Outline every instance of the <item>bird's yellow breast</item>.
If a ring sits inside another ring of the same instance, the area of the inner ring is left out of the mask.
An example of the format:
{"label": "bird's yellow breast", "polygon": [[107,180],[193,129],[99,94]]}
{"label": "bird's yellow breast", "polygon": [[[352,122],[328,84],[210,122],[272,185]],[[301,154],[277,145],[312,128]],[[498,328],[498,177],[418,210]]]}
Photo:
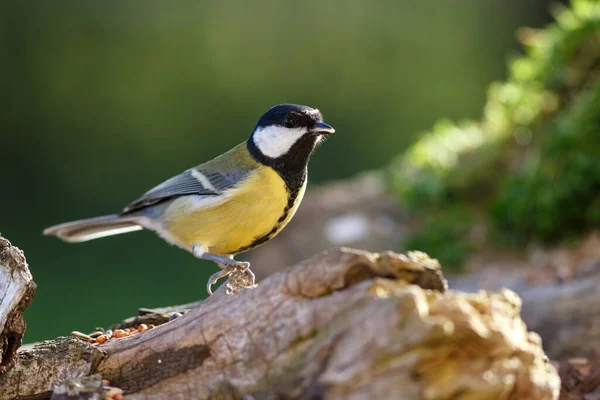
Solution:
{"label": "bird's yellow breast", "polygon": [[208,252],[220,255],[230,255],[249,250],[263,243],[280,232],[294,215],[303,197],[306,186],[306,180],[295,197],[291,199],[283,179],[271,167],[259,166],[244,181],[219,196],[185,196],[177,199],[166,209],[162,219],[163,226],[172,242],[189,250],[196,245],[205,246]]}

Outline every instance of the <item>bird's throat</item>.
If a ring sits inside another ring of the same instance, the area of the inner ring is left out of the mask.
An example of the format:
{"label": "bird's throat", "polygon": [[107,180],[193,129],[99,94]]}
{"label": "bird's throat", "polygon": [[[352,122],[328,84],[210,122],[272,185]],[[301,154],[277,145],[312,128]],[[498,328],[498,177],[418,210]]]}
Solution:
{"label": "bird's throat", "polygon": [[304,183],[306,179],[307,169],[307,165],[311,155],[314,150],[318,140],[318,136],[309,135],[305,135],[298,140],[290,149],[286,154],[276,158],[271,158],[262,154],[251,137],[247,143],[248,149],[250,153],[256,160],[262,164],[272,168],[282,177],[291,193],[297,193]]}

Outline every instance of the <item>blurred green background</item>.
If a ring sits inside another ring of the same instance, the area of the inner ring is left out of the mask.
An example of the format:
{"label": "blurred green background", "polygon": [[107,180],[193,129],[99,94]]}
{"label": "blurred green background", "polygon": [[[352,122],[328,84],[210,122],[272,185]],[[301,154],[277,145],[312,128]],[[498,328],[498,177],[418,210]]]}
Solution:
{"label": "blurred green background", "polygon": [[541,27],[551,20],[547,0],[472,0],[381,1],[227,2],[88,2],[64,1],[42,2],[3,2],[0,6],[0,72],[2,93],[0,111],[0,232],[24,251],[39,289],[26,316],[28,327],[25,340],[31,342],[67,334],[72,330],[88,331],[132,315],[137,308],[170,305],[193,301],[205,296],[204,282],[217,267],[163,243],[149,231],[73,245],[40,235],[44,227],[67,220],[113,213],[162,180],[224,151],[247,138],[259,115],[276,103],[291,102],[317,106],[339,133],[318,150],[311,163],[310,182],[317,183],[350,176],[362,170],[383,167],[440,118],[480,118],[489,82],[506,77],[506,59],[520,51],[514,32],[520,26]]}

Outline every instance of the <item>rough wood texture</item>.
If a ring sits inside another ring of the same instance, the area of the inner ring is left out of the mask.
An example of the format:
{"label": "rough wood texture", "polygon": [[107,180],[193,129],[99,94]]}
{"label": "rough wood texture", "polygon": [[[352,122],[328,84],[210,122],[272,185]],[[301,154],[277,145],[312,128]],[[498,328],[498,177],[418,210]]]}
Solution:
{"label": "rough wood texture", "polygon": [[452,288],[465,291],[474,291],[484,288],[488,290],[499,290],[506,287],[516,292],[523,301],[522,317],[529,329],[538,333],[543,338],[545,351],[554,360],[564,360],[575,357],[596,357],[600,352],[600,263],[600,233],[590,235],[582,241],[569,247],[536,252],[530,259],[515,265],[514,260],[510,263],[495,263],[487,262],[487,266],[471,273],[448,278]]}
{"label": "rough wood texture", "polygon": [[[343,249],[324,252],[300,264],[270,276],[255,289],[246,289],[232,296],[226,295],[223,287],[204,302],[183,306],[190,310],[180,317],[143,333],[97,345],[65,338],[19,354],[19,363],[0,380],[0,388],[11,387],[12,393],[0,392],[0,399],[27,396],[50,397],[51,384],[60,381],[54,396],[64,395],[70,380],[97,373],[125,392],[127,399],[187,399],[191,398],[248,399],[467,399],[557,399],[560,383],[555,368],[546,361],[538,335],[528,332],[520,317],[520,300],[513,292],[467,294],[448,291],[437,262],[420,252],[405,256],[387,252],[379,254]],[[37,371],[52,371],[52,375],[36,376]],[[53,350],[51,346],[71,346],[75,348]],[[175,309],[155,310],[164,316]]]}
{"label": "rough wood texture", "polygon": [[16,359],[17,350],[21,345],[26,326],[23,317],[23,313],[32,300],[36,287],[22,251],[15,247],[6,239],[0,236],[0,375],[12,367]]}
{"label": "rough wood texture", "polygon": [[29,398],[49,398],[52,393],[54,385],[88,375],[93,372],[104,355],[101,350],[78,339],[62,337],[52,341],[48,341],[35,345],[33,348],[19,351],[17,361],[14,367],[0,376],[0,399]]}
{"label": "rough wood texture", "polygon": [[[561,360],[571,357],[592,357],[600,353],[600,273],[564,282],[549,282],[536,285],[527,284],[522,273],[515,270],[511,277],[506,273],[481,276],[476,275],[452,280],[452,286],[468,291],[475,290],[479,287],[485,287],[490,290],[497,290],[502,287],[515,286],[514,291],[522,298],[523,304],[522,318],[527,324],[528,328],[540,334],[544,341],[544,346],[548,354],[552,359]],[[518,282],[519,278],[524,281]]]}

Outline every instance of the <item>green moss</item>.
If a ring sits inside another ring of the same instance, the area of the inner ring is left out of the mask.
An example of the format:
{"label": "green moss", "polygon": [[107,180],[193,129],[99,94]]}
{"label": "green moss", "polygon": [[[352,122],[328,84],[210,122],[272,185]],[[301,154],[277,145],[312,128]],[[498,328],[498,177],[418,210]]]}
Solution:
{"label": "green moss", "polygon": [[407,241],[406,247],[426,250],[444,262],[459,263],[483,241],[471,239],[468,235],[471,211],[475,208],[488,218],[483,222],[495,238],[501,238],[503,243],[522,243],[531,240],[550,242],[576,236],[600,225],[600,2],[588,0],[573,0],[570,8],[555,8],[556,22],[539,31],[528,29],[519,32],[527,54],[510,62],[508,81],[490,84],[482,121],[467,121],[458,124],[445,120],[439,122],[390,166],[386,174],[391,189],[398,194],[400,201],[422,223],[421,230]]}
{"label": "green moss", "polygon": [[537,157],[527,159],[519,173],[508,178],[493,205],[493,217],[499,232],[505,236],[512,232],[517,239],[534,238],[549,242],[571,237],[600,226],[600,86],[583,92],[564,113],[553,120],[547,130],[547,135]]}

